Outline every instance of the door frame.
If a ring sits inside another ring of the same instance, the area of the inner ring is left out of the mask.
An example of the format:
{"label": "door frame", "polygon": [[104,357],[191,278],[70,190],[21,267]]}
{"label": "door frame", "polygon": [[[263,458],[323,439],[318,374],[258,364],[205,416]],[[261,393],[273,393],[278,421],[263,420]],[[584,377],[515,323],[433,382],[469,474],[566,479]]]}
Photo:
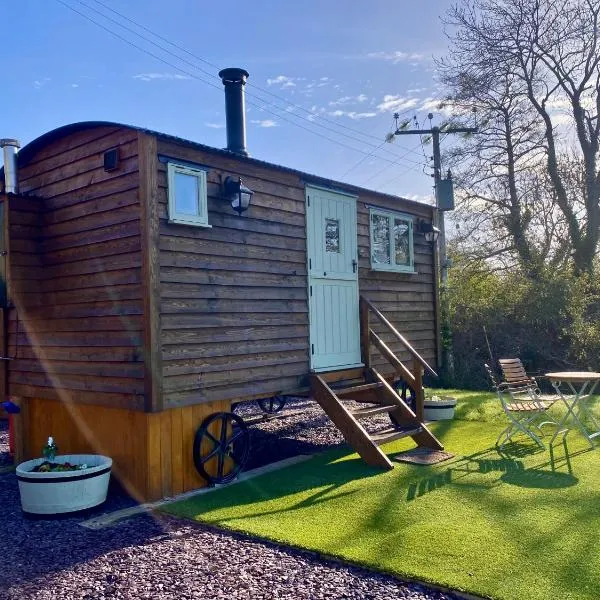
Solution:
{"label": "door frame", "polygon": [[311,190],[314,190],[342,196],[354,202],[354,226],[355,248],[356,254],[355,259],[357,262],[355,292],[357,310],[356,315],[356,322],[359,344],[360,347],[360,314],[358,309],[360,293],[359,288],[358,243],[358,212],[357,208],[358,196],[337,188],[323,186],[314,184],[305,183],[305,219],[306,241],[306,250],[307,256],[306,260],[307,274],[307,296],[309,328],[309,339],[308,350],[310,370],[313,372],[324,372],[354,368],[365,366],[359,355],[359,362],[335,366],[317,367],[313,367],[313,359],[312,344],[314,343],[313,316],[311,313],[311,292],[310,294],[311,283],[310,262],[311,258],[310,253],[311,229],[309,226],[309,195]]}

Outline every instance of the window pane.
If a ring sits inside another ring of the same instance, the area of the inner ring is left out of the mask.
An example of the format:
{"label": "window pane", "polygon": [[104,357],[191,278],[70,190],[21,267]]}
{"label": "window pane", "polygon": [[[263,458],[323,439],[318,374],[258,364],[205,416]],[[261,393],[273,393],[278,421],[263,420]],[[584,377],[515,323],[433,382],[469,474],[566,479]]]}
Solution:
{"label": "window pane", "polygon": [[192,175],[176,172],[175,175],[175,211],[177,214],[198,215],[199,182],[197,177]]}
{"label": "window pane", "polygon": [[325,238],[326,250],[327,252],[338,253],[340,252],[340,235],[339,220],[333,219],[325,219]]}
{"label": "window pane", "polygon": [[409,222],[405,220],[394,218],[394,231],[395,253],[395,265],[401,265],[410,266],[410,247],[409,226]]}
{"label": "window pane", "polygon": [[378,264],[390,264],[391,260],[390,253],[390,228],[389,217],[382,215],[374,214],[371,215],[372,233],[372,262]]}

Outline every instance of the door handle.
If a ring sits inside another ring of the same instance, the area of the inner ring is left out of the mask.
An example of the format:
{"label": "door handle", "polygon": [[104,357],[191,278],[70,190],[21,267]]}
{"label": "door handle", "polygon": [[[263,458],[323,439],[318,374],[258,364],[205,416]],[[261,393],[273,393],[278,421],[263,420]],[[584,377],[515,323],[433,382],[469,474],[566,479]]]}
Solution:
{"label": "door handle", "polygon": [[358,264],[356,259],[353,259],[352,261],[353,273],[356,273],[357,266]]}

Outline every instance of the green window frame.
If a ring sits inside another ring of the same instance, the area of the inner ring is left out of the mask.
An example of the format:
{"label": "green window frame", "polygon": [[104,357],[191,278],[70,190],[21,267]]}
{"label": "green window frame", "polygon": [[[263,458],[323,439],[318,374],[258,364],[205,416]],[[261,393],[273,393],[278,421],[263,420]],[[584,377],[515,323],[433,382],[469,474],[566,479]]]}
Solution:
{"label": "green window frame", "polygon": [[191,225],[205,227],[211,227],[208,223],[207,190],[207,174],[206,170],[175,162],[168,162],[168,218],[171,223]]}
{"label": "green window frame", "polygon": [[370,234],[370,261],[372,270],[410,273],[414,273],[414,220],[412,216],[402,213],[379,209],[371,208],[369,212]]}

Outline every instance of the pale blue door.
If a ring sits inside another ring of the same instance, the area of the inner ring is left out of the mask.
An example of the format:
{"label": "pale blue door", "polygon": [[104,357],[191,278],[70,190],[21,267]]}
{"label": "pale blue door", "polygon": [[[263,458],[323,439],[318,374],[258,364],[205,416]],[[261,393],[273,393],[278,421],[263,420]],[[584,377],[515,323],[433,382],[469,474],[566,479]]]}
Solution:
{"label": "pale blue door", "polygon": [[307,215],[307,239],[309,266],[309,301],[311,369],[320,371],[361,365],[358,293],[357,238],[356,224],[357,216],[355,197],[318,188],[306,187]]}

